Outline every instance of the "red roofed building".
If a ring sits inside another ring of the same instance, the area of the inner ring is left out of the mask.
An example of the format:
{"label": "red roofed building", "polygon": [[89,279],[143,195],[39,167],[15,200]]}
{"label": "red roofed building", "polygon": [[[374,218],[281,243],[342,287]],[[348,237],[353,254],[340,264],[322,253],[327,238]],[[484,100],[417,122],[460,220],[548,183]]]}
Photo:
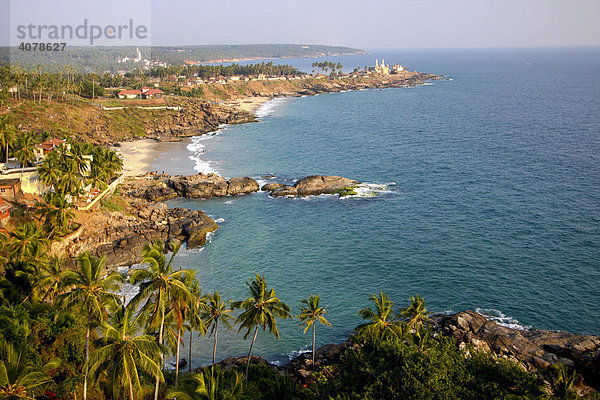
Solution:
{"label": "red roofed building", "polygon": [[142,93],[142,98],[146,99],[151,98],[157,97],[161,97],[164,93],[162,90],[153,88],[154,89],[149,89]]}
{"label": "red roofed building", "polygon": [[70,148],[70,145],[67,144],[66,140],[62,139],[53,138],[49,140],[34,146],[34,154],[37,162],[45,157],[49,153],[58,147],[63,144]]}
{"label": "red roofed building", "polygon": [[11,206],[7,204],[4,203],[1,197],[0,198],[0,221],[4,220],[10,217],[10,210]]}
{"label": "red roofed building", "polygon": [[139,90],[122,90],[116,95],[121,99],[131,99],[141,97],[143,91]]}

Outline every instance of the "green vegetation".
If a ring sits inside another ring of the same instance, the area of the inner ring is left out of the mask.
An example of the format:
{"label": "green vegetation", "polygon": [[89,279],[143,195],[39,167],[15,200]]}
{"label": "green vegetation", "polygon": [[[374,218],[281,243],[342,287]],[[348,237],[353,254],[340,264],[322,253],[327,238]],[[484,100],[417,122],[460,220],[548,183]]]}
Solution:
{"label": "green vegetation", "polygon": [[257,335],[260,326],[265,332],[267,329],[279,339],[279,333],[276,323],[277,317],[284,319],[292,317],[289,306],[279,300],[276,296],[274,289],[268,290],[265,277],[256,274],[255,279],[246,283],[250,290],[250,296],[246,300],[233,303],[233,307],[244,310],[237,318],[236,323],[240,324],[239,331],[246,329],[244,340],[248,337],[254,328],[254,332],[247,360],[245,376],[248,377],[248,372],[253,348]]}
{"label": "green vegetation", "polygon": [[343,188],[336,191],[335,194],[337,194],[341,197],[353,196],[358,194],[355,190],[355,188],[353,187],[345,187],[347,188]]}
{"label": "green vegetation", "polygon": [[325,62],[316,62],[312,64],[313,70],[313,75],[315,72],[317,68],[326,74],[327,74],[327,72],[331,71],[331,76],[335,76],[342,73],[343,69],[343,66],[340,62],[336,63],[328,61],[323,61]]}
{"label": "green vegetation", "polygon": [[[207,62],[212,62],[220,60],[259,59],[290,57],[294,58],[332,56],[343,54],[362,54],[362,50],[340,46],[284,44],[250,44],[248,45],[216,45],[139,47],[142,58],[158,62],[165,63],[169,66],[183,65],[186,61]],[[136,46],[118,46],[113,47],[101,46],[66,46],[64,51],[52,53],[52,64],[48,63],[48,56],[43,52],[26,52],[13,50],[9,52],[7,47],[0,47],[0,65],[11,64],[26,68],[34,69],[39,65],[46,65],[55,72],[64,66],[68,65],[75,71],[90,71],[98,73],[105,71],[116,72],[120,70],[130,71],[140,67],[141,63],[136,63],[132,58],[136,57]],[[127,57],[131,60],[119,63],[118,60]]]}
{"label": "green vegetation", "polygon": [[[259,327],[278,336],[277,319],[290,317],[289,308],[267,285],[265,277],[257,274],[248,284],[250,294],[247,300],[232,303],[222,300],[219,292],[203,296],[191,270],[174,267],[173,262],[178,247],[156,242],[146,245],[143,254],[144,266],[130,272],[128,281],[139,286],[140,292],[129,302],[117,294],[125,278],[116,272],[106,273],[103,258],[84,253],[79,256],[75,270],[66,269],[62,259],[47,256],[47,242],[39,229],[31,225],[0,241],[1,276],[0,283],[0,397],[10,399],[32,399],[49,389],[61,398],[120,399],[397,399],[515,399],[552,398],[543,392],[542,378],[549,380],[556,399],[574,397],[575,372],[561,366],[543,371],[543,375],[525,372],[519,365],[470,348],[460,349],[452,339],[431,334],[425,301],[418,296],[411,297],[408,307],[396,309],[393,301],[383,292],[369,297],[373,307],[361,309],[358,314],[366,321],[356,328],[352,343],[333,366],[313,361],[311,374],[301,383],[289,375],[281,375],[274,366],[245,364],[245,376],[241,366],[226,371],[215,365],[185,374],[163,372],[165,356],[172,354],[179,358],[179,344],[186,334],[213,335],[213,358],[216,352],[218,324],[230,327],[235,307],[241,310],[236,321],[247,337],[253,333],[250,355]],[[302,301],[298,318],[301,329],[313,328],[313,350],[316,324],[329,325],[319,297],[312,295]]]}
{"label": "green vegetation", "polygon": [[326,313],[325,307],[320,306],[320,296],[311,295],[308,299],[302,299],[303,306],[300,309],[300,313],[297,318],[303,323],[299,326],[304,328],[304,335],[311,326],[313,331],[312,346],[312,369],[315,370],[315,354],[316,350],[315,346],[316,340],[316,321],[325,326],[331,326],[331,324],[324,316]]}

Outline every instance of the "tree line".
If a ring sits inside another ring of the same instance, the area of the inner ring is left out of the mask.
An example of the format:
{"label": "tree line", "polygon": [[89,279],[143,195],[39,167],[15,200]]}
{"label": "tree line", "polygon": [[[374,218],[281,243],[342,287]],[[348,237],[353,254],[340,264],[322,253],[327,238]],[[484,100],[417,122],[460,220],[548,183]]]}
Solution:
{"label": "tree line", "polygon": [[[301,301],[297,317],[267,284],[265,276],[257,274],[247,282],[248,298],[235,302],[221,296],[220,292],[203,293],[193,270],[175,267],[176,246],[157,241],[144,246],[142,264],[124,275],[115,271],[107,272],[105,257],[94,257],[88,252],[79,254],[75,269],[66,268],[64,260],[44,253],[44,238],[32,231],[14,233],[0,241],[3,271],[0,281],[0,397],[12,399],[32,399],[45,393],[45,398],[142,399],[174,398],[179,399],[388,399],[401,398],[430,399],[447,398],[456,399],[539,398],[544,394],[540,375],[525,372],[509,360],[496,359],[471,348],[461,350],[453,340],[433,333],[425,301],[419,296],[410,297],[410,304],[396,312],[394,302],[383,292],[370,296],[371,306],[357,311],[364,322],[355,328],[351,346],[336,365],[322,366],[315,360],[316,324],[330,326],[319,296],[312,295]],[[304,386],[266,366],[249,366],[257,333],[264,332],[279,337],[277,321],[295,317],[304,333],[313,328],[311,373]],[[219,326],[232,330],[233,325],[251,341],[244,370],[224,370],[216,366]],[[191,354],[194,336],[212,336],[212,365],[193,374]],[[564,370],[555,375],[552,389],[559,399],[572,395],[574,378]],[[182,375],[179,364],[181,343],[189,333],[189,372]],[[137,285],[139,291],[128,302],[119,291],[125,282]],[[175,355],[175,372],[165,371],[165,357]]]}

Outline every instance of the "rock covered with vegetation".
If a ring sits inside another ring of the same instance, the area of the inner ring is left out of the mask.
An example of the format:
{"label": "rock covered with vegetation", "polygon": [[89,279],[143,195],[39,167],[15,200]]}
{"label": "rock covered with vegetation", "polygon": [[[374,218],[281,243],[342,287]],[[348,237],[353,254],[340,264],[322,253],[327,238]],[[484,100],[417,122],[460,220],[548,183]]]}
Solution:
{"label": "rock covered with vegetation", "polygon": [[265,184],[262,188],[263,191],[269,191],[272,197],[297,196],[305,196],[327,194],[340,194],[340,191],[349,191],[359,183],[355,180],[337,176],[316,175],[312,175],[301,179],[292,186],[274,183]]}

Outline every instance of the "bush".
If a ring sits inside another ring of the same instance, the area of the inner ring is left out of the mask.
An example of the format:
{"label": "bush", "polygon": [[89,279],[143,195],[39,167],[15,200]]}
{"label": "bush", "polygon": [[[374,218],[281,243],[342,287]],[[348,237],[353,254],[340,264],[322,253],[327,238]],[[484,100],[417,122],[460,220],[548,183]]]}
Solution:
{"label": "bush", "polygon": [[468,356],[457,348],[453,340],[443,338],[439,340],[431,340],[423,351],[396,339],[381,341],[369,341],[360,349],[347,351],[337,368],[338,374],[335,378],[324,383],[313,385],[312,389],[314,398],[325,398],[384,399],[502,399],[541,394],[539,379],[534,375],[523,371],[519,366],[504,360],[494,360],[487,354],[473,352]]}

